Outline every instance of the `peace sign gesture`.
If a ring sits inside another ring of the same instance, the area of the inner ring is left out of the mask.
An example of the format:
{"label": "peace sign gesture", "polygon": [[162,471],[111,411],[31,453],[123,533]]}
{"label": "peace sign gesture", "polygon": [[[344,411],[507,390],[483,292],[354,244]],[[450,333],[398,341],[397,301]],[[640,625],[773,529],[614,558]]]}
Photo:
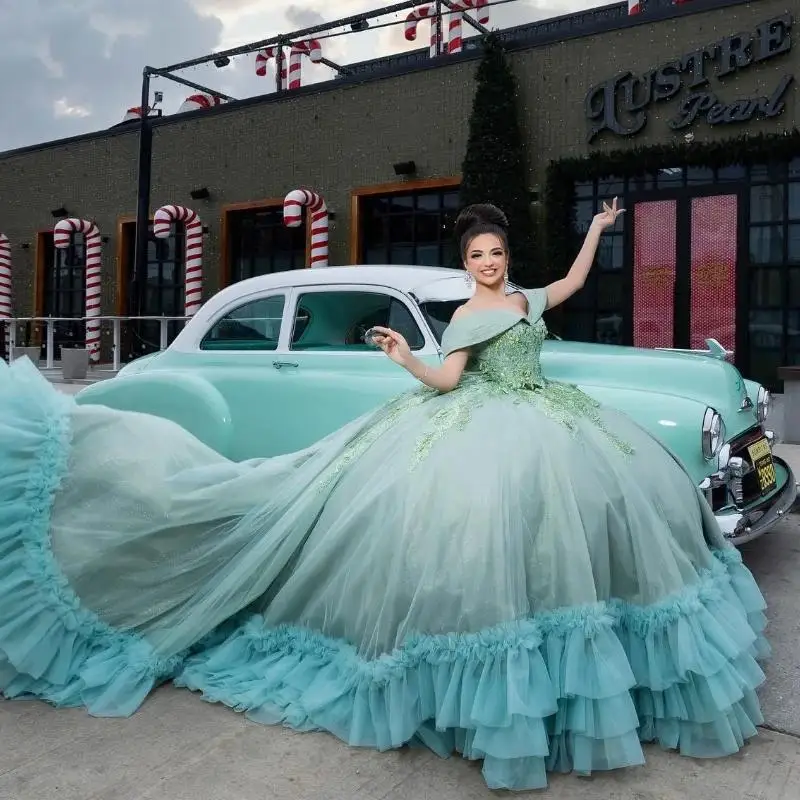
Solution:
{"label": "peace sign gesture", "polygon": [[594,216],[591,225],[602,230],[608,227],[614,225],[618,216],[624,213],[625,209],[617,209],[617,197],[614,197],[610,207],[607,202],[603,201],[603,211]]}

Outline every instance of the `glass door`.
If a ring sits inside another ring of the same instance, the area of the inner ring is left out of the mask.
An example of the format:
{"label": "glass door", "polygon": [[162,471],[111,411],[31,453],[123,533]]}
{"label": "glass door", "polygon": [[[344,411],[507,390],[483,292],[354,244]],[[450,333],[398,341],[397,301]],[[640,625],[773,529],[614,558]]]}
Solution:
{"label": "glass door", "polygon": [[640,199],[630,198],[627,211],[632,221],[629,246],[632,306],[631,341],[634,346],[650,348],[665,347],[705,349],[705,339],[715,338],[731,353],[736,353],[737,333],[738,264],[740,260],[740,199],[738,193],[712,194],[685,189],[681,191],[653,193]]}

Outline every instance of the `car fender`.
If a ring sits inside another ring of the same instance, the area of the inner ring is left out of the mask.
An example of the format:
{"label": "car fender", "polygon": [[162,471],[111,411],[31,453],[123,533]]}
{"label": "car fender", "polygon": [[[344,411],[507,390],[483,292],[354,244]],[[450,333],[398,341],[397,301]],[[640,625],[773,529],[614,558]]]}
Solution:
{"label": "car fender", "polygon": [[613,408],[625,414],[663,444],[677,458],[697,484],[718,468],[718,459],[706,460],[702,454],[701,435],[703,418],[708,405],[693,399],[635,389],[584,385],[579,388],[605,406]]}
{"label": "car fender", "polygon": [[76,402],[83,405],[97,404],[120,410],[151,414],[173,421],[191,433],[204,443],[223,455],[228,455],[233,433],[233,422],[228,404],[220,392],[205,379],[186,372],[166,372],[152,371],[99,381],[85,388],[75,396]]}

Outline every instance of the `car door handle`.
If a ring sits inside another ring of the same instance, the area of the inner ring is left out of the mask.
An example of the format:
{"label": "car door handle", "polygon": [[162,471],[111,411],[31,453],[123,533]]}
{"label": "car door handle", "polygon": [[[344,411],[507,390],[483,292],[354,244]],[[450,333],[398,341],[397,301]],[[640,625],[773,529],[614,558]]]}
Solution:
{"label": "car door handle", "polygon": [[281,361],[273,361],[272,363],[274,368],[279,369],[283,367],[297,367],[299,366],[297,362]]}

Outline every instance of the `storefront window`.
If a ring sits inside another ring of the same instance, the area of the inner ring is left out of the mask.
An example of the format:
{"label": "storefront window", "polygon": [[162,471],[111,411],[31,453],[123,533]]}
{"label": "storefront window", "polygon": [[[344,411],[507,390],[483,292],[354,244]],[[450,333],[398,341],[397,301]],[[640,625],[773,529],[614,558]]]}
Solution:
{"label": "storefront window", "polygon": [[256,276],[306,267],[306,228],[304,224],[296,228],[288,228],[283,222],[283,212],[281,207],[233,211],[228,214],[229,236],[228,242],[230,266],[230,281],[235,282]]}
{"label": "storefront window", "polygon": [[[170,235],[164,239],[153,236],[151,223],[148,232],[148,242],[146,271],[141,284],[130,284],[128,291],[128,313],[134,316],[156,316],[179,317],[184,316],[185,302],[184,230],[182,225],[172,225]],[[140,320],[129,324],[123,332],[123,359],[128,360],[160,349],[161,339],[160,321],[155,320]],[[185,324],[179,320],[172,320],[167,323],[167,344],[172,341]],[[135,257],[135,235],[126,237],[128,251],[126,263],[132,268]]]}
{"label": "storefront window", "polygon": [[749,255],[750,290],[746,299],[749,308],[748,321],[749,357],[745,366],[748,376],[778,390],[782,388],[777,378],[777,368],[785,364],[800,364],[800,269],[795,265],[800,265],[800,158],[789,162],[755,165],[750,168]]}
{"label": "storefront window", "polygon": [[459,206],[459,191],[456,186],[440,189],[424,190],[385,195],[367,195],[360,199],[361,250],[363,263],[442,266],[455,267],[460,263],[457,245],[453,237],[452,228]]}
{"label": "storefront window", "polygon": [[[571,340],[619,344],[623,342],[625,313],[624,280],[623,272],[624,258],[625,215],[621,215],[612,230],[608,231],[601,240],[594,267],[583,289],[572,297],[565,305],[564,336]],[[602,203],[616,196],[624,206],[625,179],[612,176],[597,181],[581,184],[582,190],[575,204],[575,232],[581,238],[588,230],[593,216],[602,209]]]}
{"label": "storefront window", "polygon": [[[731,255],[739,274],[746,275],[744,297],[739,289],[728,304],[739,344],[735,351],[735,362],[748,376],[780,391],[776,368],[783,364],[800,364],[800,156],[789,161],[713,168],[674,165],[649,174],[581,181],[575,185],[574,228],[578,240],[584,235],[603,200],[617,193],[627,207],[659,200],[660,190],[669,191],[677,208],[675,250],[676,265],[674,306],[680,327],[671,346],[683,346],[679,335],[687,325],[694,342],[697,337],[693,321],[696,307],[684,308],[686,292],[706,291],[699,283],[713,281],[705,261],[722,258],[723,242],[714,242],[714,233],[701,232],[698,204],[711,193],[733,197],[733,228],[725,236],[741,243],[741,258]],[[632,345],[633,267],[625,231],[633,228],[634,211],[630,208],[613,230],[603,235],[594,267],[584,288],[566,303],[563,335],[571,339]],[[738,218],[744,219],[745,228],[738,228]]]}
{"label": "storefront window", "polygon": [[[55,249],[52,233],[44,237],[45,252],[44,257],[45,268],[43,302],[43,315],[55,317],[85,317],[85,250],[84,235],[78,234],[74,235],[69,246],[64,249]],[[61,346],[83,346],[85,339],[85,323],[81,321],[55,323],[54,330],[55,358],[59,359]]]}

